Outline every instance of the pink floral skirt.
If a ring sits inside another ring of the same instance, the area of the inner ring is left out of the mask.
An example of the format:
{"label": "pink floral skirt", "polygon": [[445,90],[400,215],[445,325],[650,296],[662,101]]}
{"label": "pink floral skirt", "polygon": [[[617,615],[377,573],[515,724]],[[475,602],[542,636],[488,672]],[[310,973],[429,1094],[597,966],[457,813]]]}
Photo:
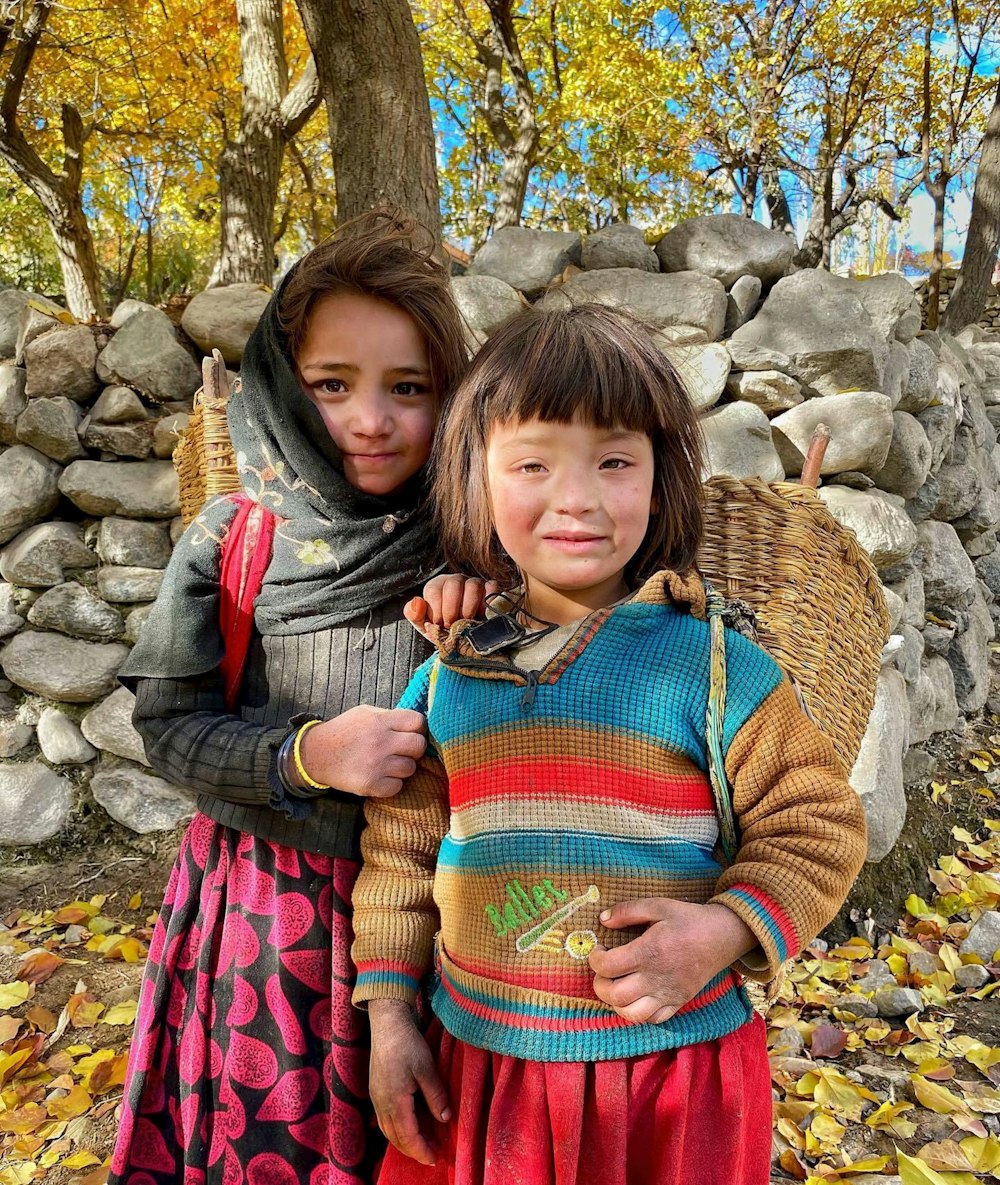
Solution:
{"label": "pink floral skirt", "polygon": [[351,1006],[351,892],[360,867],[356,862],[303,852],[229,829],[198,813],[189,826],[171,874],[145,971],[109,1185],[371,1185],[384,1146],[367,1101],[368,1033],[364,1016]]}

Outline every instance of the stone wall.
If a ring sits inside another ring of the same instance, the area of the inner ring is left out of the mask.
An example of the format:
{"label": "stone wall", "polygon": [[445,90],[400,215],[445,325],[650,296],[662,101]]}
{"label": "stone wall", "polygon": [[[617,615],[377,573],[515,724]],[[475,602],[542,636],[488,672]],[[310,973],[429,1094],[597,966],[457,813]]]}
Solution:
{"label": "stone wall", "polygon": [[[870,824],[870,859],[878,861],[893,848],[905,820],[904,755],[937,733],[957,728],[987,703],[989,646],[1000,611],[1000,558],[996,533],[1000,517],[1000,340],[974,328],[954,339],[921,330],[920,307],[910,283],[898,273],[854,281],[817,270],[792,272],[790,240],[759,225],[725,214],[681,223],[652,250],[638,229],[618,224],[591,236],[508,228],[494,235],[452,285],[476,345],[528,300],[559,307],[582,299],[626,307],[646,319],[688,386],[705,430],[709,474],[796,478],[814,425],[824,421],[833,429],[820,495],[870,552],[885,585],[893,623],[871,723],[851,780],[864,801]],[[267,295],[250,285],[203,293],[188,306],[180,333],[160,311],[128,301],[105,328],[63,324],[22,293],[0,293],[0,389],[0,800],[0,846],[30,845],[58,837],[70,825],[108,816],[139,832],[171,827],[192,811],[190,797],[151,774],[129,719],[131,696],[114,684],[114,674],[140,630],[178,531],[176,479],[167,460],[199,380],[199,352],[218,344],[233,366]]]}
{"label": "stone wall", "polygon": [[[981,329],[1000,331],[1000,293],[993,291],[987,301],[983,314],[978,323]],[[958,278],[958,271],[953,269],[944,269],[941,274],[939,304],[939,313],[943,313],[948,304]],[[926,319],[925,311],[929,280],[925,279],[916,284],[915,289]]]}

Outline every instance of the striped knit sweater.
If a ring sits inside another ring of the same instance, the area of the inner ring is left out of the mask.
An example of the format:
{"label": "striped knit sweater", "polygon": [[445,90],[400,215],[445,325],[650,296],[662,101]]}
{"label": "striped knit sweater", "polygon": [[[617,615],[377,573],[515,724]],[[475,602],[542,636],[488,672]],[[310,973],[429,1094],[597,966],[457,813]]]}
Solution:
{"label": "striped knit sweater", "polygon": [[[706,770],[705,717],[709,686],[709,638],[700,579],[661,572],[625,604],[591,614],[540,672],[525,672],[503,657],[476,658],[460,627],[439,639],[438,652],[415,675],[401,704],[428,714],[429,753],[395,799],[366,800],[365,863],[354,893],[358,1004],[380,997],[412,1001],[433,960],[437,975],[431,1006],[451,1035],[477,1047],[538,1061],[590,1061],[632,1056],[721,1037],[748,1021],[751,1014],[741,975],[768,979],[834,916],[864,858],[864,814],[826,738],[801,713],[792,688],[769,655],[737,634],[727,635],[728,691],[724,743],[742,841],[737,861],[724,872],[714,855],[718,832]],[[761,948],[711,982],[667,1023],[629,1023],[596,998],[587,956],[595,941],[612,948],[637,936],[635,931],[606,931],[598,915],[614,903],[648,896],[721,903],[734,910],[756,935]]]}

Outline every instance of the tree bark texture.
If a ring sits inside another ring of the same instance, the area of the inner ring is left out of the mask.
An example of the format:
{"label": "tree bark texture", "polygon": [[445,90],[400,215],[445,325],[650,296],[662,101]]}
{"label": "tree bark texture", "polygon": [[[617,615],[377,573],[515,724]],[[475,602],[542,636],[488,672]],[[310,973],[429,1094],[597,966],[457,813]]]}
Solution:
{"label": "tree bark texture", "polygon": [[221,253],[215,281],[219,284],[242,282],[272,283],[274,273],[274,216],[285,146],[305,123],[320,102],[318,79],[311,59],[295,88],[289,92],[285,57],[281,0],[236,0],[241,50],[242,104],[239,132],[235,140],[226,141],[219,162],[221,213]]}
{"label": "tree bark texture", "polygon": [[990,283],[1000,247],[1000,81],[987,123],[977,169],[970,222],[961,266],[955,287],[943,316],[944,327],[951,333],[956,333],[966,326],[975,323],[983,313],[990,290]]}
{"label": "tree bark texture", "polygon": [[79,112],[67,102],[62,105],[63,142],[64,146],[62,173],[55,173],[28,142],[17,120],[21,94],[37,47],[52,7],[52,0],[36,0],[22,26],[16,26],[17,12],[9,6],[0,27],[0,52],[4,51],[13,38],[14,44],[0,101],[0,156],[36,197],[43,207],[56,246],[63,275],[67,308],[76,317],[84,321],[104,314],[105,306],[96,254],[82,200],[82,158],[87,135]]}
{"label": "tree bark texture", "polygon": [[406,0],[296,0],[316,64],[322,95],[327,107],[336,189],[338,222],[358,215],[383,202],[392,202],[409,210],[439,240],[441,231],[434,134],[418,36]]}

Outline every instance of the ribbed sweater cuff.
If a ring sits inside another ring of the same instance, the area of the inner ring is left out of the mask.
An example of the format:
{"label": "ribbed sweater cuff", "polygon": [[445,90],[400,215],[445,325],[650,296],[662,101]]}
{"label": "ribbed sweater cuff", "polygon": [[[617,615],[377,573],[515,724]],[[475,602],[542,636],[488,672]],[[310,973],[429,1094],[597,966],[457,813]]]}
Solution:
{"label": "ribbed sweater cuff", "polygon": [[371,999],[397,999],[412,1005],[415,1001],[422,977],[421,969],[412,964],[394,961],[375,961],[358,963],[356,984],[352,997],[353,1005],[362,1008]]}
{"label": "ribbed sweater cuff", "polygon": [[721,904],[734,911],[756,936],[767,964],[756,958],[751,964],[741,960],[735,965],[735,969],[749,978],[766,982],[775,977],[784,962],[799,952],[801,943],[792,920],[782,906],[761,888],[747,883],[738,883],[731,886],[724,892],[712,898],[712,903]]}

